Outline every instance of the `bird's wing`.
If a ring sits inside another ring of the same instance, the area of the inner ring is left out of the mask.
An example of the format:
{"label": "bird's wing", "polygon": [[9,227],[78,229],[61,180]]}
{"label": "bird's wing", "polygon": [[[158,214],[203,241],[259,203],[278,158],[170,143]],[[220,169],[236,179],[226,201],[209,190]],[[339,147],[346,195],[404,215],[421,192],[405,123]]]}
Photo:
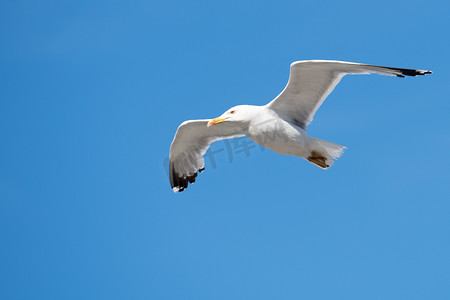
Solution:
{"label": "bird's wing", "polygon": [[288,83],[284,90],[273,100],[267,106],[283,116],[293,123],[305,129],[312,120],[315,113],[328,95],[329,95],[345,74],[364,74],[377,73],[377,74],[403,77],[429,74],[431,71],[387,67],[348,62],[319,60],[311,60],[309,61],[298,61],[291,64],[290,69],[290,75]]}
{"label": "bird's wing", "polygon": [[174,192],[183,191],[188,185],[188,183],[193,183],[198,171],[202,172],[204,169],[204,161],[203,156],[211,144],[219,140],[239,137],[245,135],[239,127],[227,122],[215,126],[207,127],[208,120],[191,120],[184,122],[179,126],[172,142],[169,157],[170,161],[169,168],[170,180],[172,188]]}

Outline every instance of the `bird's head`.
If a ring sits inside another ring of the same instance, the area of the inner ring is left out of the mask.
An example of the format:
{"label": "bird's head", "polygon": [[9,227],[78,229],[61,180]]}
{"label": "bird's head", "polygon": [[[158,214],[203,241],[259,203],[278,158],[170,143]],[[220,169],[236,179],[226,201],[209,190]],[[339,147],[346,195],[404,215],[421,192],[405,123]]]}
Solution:
{"label": "bird's head", "polygon": [[222,123],[227,122],[239,123],[237,122],[246,122],[250,120],[250,115],[252,106],[246,105],[239,105],[229,109],[219,117],[210,120],[207,124],[208,128],[209,127]]}

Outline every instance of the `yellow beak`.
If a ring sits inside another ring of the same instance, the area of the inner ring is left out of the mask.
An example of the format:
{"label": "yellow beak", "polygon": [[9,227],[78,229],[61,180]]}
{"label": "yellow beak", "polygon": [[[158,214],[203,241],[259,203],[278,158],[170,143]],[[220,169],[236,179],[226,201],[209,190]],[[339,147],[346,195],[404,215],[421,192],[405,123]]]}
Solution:
{"label": "yellow beak", "polygon": [[220,123],[222,123],[228,118],[223,118],[219,117],[217,118],[212,119],[207,123],[207,127],[210,127]]}

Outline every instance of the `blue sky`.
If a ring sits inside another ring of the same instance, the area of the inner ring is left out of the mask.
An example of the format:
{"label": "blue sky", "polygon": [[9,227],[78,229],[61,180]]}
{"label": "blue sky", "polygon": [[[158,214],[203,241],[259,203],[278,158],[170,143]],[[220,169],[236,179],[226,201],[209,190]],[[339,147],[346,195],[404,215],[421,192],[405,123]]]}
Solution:
{"label": "blue sky", "polygon": [[[0,299],[420,299],[447,299],[450,292],[450,226],[449,151],[450,147],[449,54],[450,5],[445,1],[199,1],[3,1],[0,5],[0,199]],[[431,76],[401,79],[381,76],[346,76],[320,109],[309,129],[310,135],[349,147],[332,168],[326,172],[299,158],[278,155],[250,144],[249,155],[234,148],[229,153],[223,141],[214,145],[216,166],[206,159],[206,170],[188,190],[177,195],[171,191],[164,164],[176,128],[183,120],[216,117],[235,104],[265,104],[281,91],[287,82],[290,62],[306,59],[335,59],[398,67],[428,69],[434,72]]]}

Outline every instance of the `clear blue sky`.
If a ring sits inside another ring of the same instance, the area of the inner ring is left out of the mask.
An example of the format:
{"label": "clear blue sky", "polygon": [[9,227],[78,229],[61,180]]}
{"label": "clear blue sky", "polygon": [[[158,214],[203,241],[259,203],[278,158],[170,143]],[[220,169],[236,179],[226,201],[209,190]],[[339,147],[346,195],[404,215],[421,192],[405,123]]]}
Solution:
{"label": "clear blue sky", "polygon": [[[444,1],[27,1],[18,0],[0,3],[0,239],[0,299],[9,299],[341,299],[448,299],[450,292],[450,130],[449,55],[450,3]],[[345,77],[320,109],[309,129],[310,135],[347,146],[345,154],[326,172],[299,158],[278,155],[250,144],[249,155],[234,148],[229,154],[223,141],[214,145],[216,168],[206,159],[206,170],[190,188],[178,195],[172,193],[164,165],[176,127],[184,120],[215,117],[236,104],[265,104],[281,91],[287,82],[290,62],[306,59],[335,59],[398,67],[429,69],[435,72],[431,76],[401,79],[374,75]]]}

